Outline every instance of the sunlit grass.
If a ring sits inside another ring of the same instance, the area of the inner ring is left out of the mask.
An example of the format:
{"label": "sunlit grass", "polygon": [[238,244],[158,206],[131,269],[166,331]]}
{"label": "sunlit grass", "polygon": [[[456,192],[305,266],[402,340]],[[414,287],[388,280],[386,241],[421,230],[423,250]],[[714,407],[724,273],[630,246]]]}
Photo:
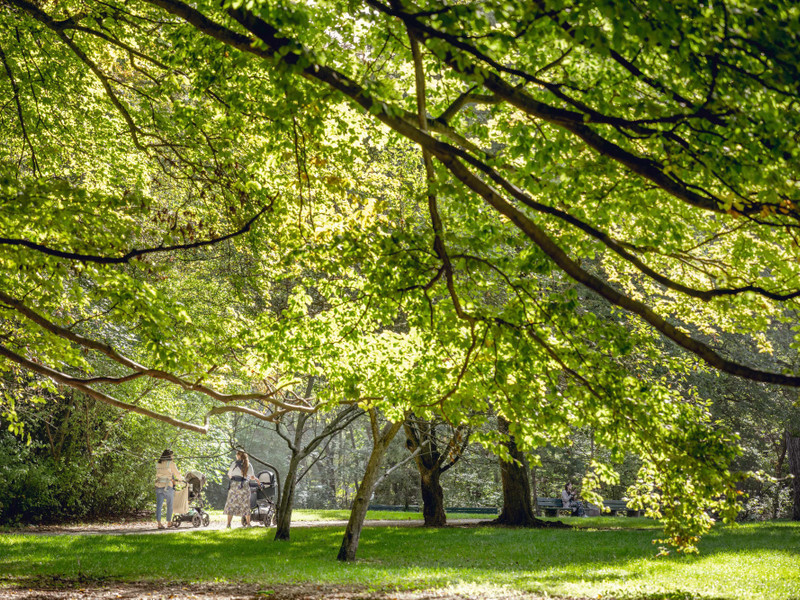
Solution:
{"label": "sunlit grass", "polygon": [[[481,527],[433,529],[414,527],[380,527],[364,529],[356,564],[339,564],[335,559],[343,531],[342,527],[294,528],[291,543],[272,541],[272,530],[261,528],[224,531],[196,530],[177,535],[71,536],[0,535],[0,573],[5,574],[6,582],[29,583],[31,578],[108,579],[138,580],[163,578],[172,581],[242,581],[272,584],[309,581],[336,584],[359,584],[371,587],[417,587],[498,585],[528,592],[587,597],[666,598],[672,600],[738,598],[786,600],[800,597],[800,523],[776,522],[717,528],[700,542],[700,555],[655,557],[658,547],[651,542],[659,532],[649,520],[599,518],[596,523],[589,519],[575,519],[583,528],[568,530],[527,530]],[[637,528],[621,527],[641,520]],[[616,529],[598,529],[605,524]]]}

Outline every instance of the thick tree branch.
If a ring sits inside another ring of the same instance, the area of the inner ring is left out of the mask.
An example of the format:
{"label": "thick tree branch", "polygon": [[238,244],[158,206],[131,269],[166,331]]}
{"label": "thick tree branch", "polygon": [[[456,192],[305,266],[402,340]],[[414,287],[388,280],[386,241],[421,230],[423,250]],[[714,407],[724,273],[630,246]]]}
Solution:
{"label": "thick tree branch", "polygon": [[40,171],[34,147],[30,139],[27,131],[22,107],[19,96],[19,88],[6,56],[1,46],[0,48],[0,62],[2,62],[12,88],[14,101],[16,105],[18,118],[22,132],[23,138],[29,148],[31,155],[31,167],[34,174]]}
{"label": "thick tree branch", "polygon": [[278,396],[279,389],[268,393],[232,394],[223,394],[198,382],[192,383],[172,373],[158,369],[150,369],[123,355],[116,350],[111,345],[88,338],[55,324],[28,307],[22,302],[0,290],[0,302],[1,302],[52,334],[76,344],[84,348],[97,351],[118,363],[136,372],[136,374],[128,377],[132,379],[139,376],[145,376],[170,382],[188,391],[196,391],[224,403],[228,403],[252,400],[259,400],[274,404],[284,409],[310,413],[317,410],[309,405],[297,405],[284,402]]}
{"label": "thick tree branch", "polygon": [[0,245],[21,246],[29,248],[47,255],[65,259],[103,264],[125,264],[136,258],[155,253],[174,252],[211,246],[242,235],[250,231],[256,220],[272,208],[275,198],[271,198],[269,204],[265,206],[242,226],[237,230],[223,236],[191,243],[169,246],[162,246],[154,248],[132,249],[122,256],[112,257],[63,251],[51,248],[28,240],[0,237]]}
{"label": "thick tree branch", "polygon": [[[312,61],[300,70],[304,77],[322,82],[346,95],[392,129],[428,149],[460,180],[500,213],[507,217],[554,261],[569,276],[602,296],[613,304],[638,315],[664,335],[717,369],[753,380],[800,387],[800,377],[761,371],[724,359],[707,345],[682,332],[644,304],[626,296],[583,269],[574,261],[535,223],[511,205],[492,188],[472,173],[456,158],[460,153],[399,118],[392,116],[395,112],[383,103],[377,101],[364,89],[348,77],[329,67]],[[455,67],[463,71],[485,77],[486,87],[515,106],[574,132],[591,146],[619,161],[676,197],[701,208],[717,211],[724,210],[724,204],[713,197],[699,196],[687,189],[686,184],[668,178],[650,161],[636,157],[617,147],[605,148],[608,142],[583,125],[582,116],[578,115],[579,123],[571,112],[553,109],[523,95],[494,74],[471,67]],[[230,46],[263,58],[280,58],[286,65],[298,65],[301,56],[312,58],[298,43],[280,34],[275,27],[241,9],[228,11],[240,24],[257,36],[261,43],[256,45],[253,39],[224,27],[211,20],[194,8],[177,0],[146,0],[193,25],[198,29]]]}
{"label": "thick tree branch", "polygon": [[58,383],[80,391],[97,400],[116,407],[167,423],[173,426],[204,434],[208,433],[207,417],[205,426],[200,426],[175,419],[166,415],[161,414],[136,405],[123,402],[96,390],[86,385],[79,380],[60,372],[25,358],[13,352],[4,346],[0,345],[0,355],[30,371],[49,378]]}
{"label": "thick tree branch", "polygon": [[704,361],[719,370],[755,381],[800,387],[800,377],[757,370],[724,358],[707,345],[693,338],[668,322],[645,304],[619,292],[597,277],[589,273],[573,260],[537,225],[529,218],[510,204],[492,188],[473,174],[458,160],[447,154],[437,155],[438,159],[464,184],[478,194],[499,212],[508,218],[530,239],[539,247],[570,277],[592,290],[613,304],[638,315],[657,330],[680,346],[696,355]]}

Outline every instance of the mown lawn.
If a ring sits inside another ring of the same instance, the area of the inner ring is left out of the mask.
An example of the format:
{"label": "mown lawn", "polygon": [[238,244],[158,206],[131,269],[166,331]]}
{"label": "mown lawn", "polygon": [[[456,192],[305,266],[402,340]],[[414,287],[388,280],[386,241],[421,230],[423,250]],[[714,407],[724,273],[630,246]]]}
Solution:
{"label": "mown lawn", "polygon": [[59,578],[70,579],[165,580],[191,582],[257,582],[263,585],[297,582],[364,585],[372,589],[454,586],[466,590],[480,586],[506,586],[523,591],[583,597],[617,597],[637,599],[742,598],[786,600],[800,598],[800,523],[776,522],[717,528],[700,542],[701,555],[655,557],[658,529],[646,519],[574,519],[581,528],[570,530],[524,530],[477,527],[430,530],[414,527],[378,527],[364,529],[356,564],[340,564],[335,559],[343,531],[342,527],[295,528],[290,543],[273,542],[271,531],[261,528],[222,531],[200,530],[158,535],[76,535],[42,536],[23,534],[0,534],[0,568],[5,584],[29,585],[37,579]]}

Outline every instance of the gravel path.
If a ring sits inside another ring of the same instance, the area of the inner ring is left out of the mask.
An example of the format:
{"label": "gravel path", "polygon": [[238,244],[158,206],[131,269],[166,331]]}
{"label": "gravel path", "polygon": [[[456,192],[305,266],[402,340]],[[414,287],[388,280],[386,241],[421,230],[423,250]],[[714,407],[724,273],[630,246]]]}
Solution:
{"label": "gravel path", "polygon": [[[158,529],[155,523],[151,521],[138,521],[84,525],[44,526],[30,526],[2,533],[0,535],[26,534],[43,535],[102,535],[157,534],[169,535],[195,531],[222,530],[226,529],[226,523],[224,517],[212,517],[211,523],[206,527],[195,528],[189,523],[183,523],[177,528]],[[365,520],[364,527],[423,527],[423,520]],[[305,521],[292,521],[292,528],[303,527],[346,527],[347,521],[343,520],[327,520]],[[459,527],[476,526],[486,519],[449,519],[448,526]],[[237,529],[241,528],[240,520],[236,517],[233,522],[232,529]],[[251,526],[255,529],[265,529],[261,524]]]}

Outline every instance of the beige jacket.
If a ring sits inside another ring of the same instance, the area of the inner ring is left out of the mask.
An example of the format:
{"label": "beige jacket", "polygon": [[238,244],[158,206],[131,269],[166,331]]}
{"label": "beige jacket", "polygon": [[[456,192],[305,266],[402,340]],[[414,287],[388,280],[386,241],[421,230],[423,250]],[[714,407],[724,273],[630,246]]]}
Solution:
{"label": "beige jacket", "polygon": [[173,477],[180,482],[185,481],[172,460],[167,460],[162,462],[157,462],[156,467],[156,481],[155,486],[158,488],[173,487]]}

